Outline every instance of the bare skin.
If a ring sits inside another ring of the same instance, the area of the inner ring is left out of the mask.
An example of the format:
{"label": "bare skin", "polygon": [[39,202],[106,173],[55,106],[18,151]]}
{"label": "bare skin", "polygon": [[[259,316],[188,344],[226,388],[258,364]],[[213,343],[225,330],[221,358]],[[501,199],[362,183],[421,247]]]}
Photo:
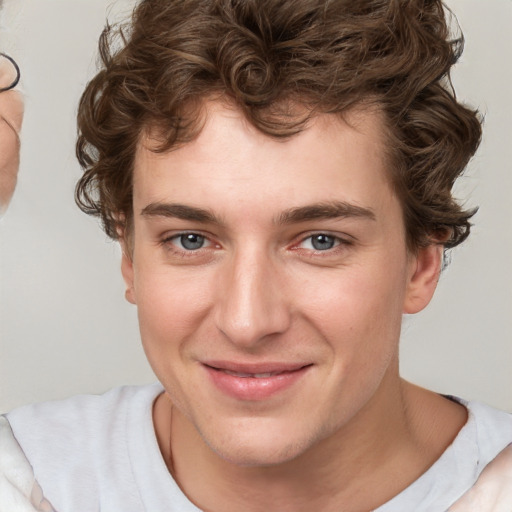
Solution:
{"label": "bare skin", "polygon": [[217,102],[209,107],[207,122],[197,139],[168,154],[155,154],[141,143],[136,158],[134,176],[134,229],[131,245],[125,243],[122,270],[127,286],[127,299],[137,305],[143,343],[148,359],[166,391],[154,405],[155,432],[164,458],[179,485],[192,502],[205,511],[366,512],[387,502],[425,472],[452,441],[467,420],[466,408],[400,380],[398,369],[398,344],[403,313],[413,314],[427,306],[437,286],[443,249],[436,243],[412,253],[408,252],[401,207],[388,180],[381,142],[382,125],[378,112],[353,113],[349,125],[331,115],[318,116],[305,131],[283,142],[270,139],[249,126],[237,109]]}
{"label": "bare skin", "polygon": [[[19,138],[23,116],[23,99],[18,90],[9,90],[0,93],[0,214],[6,209],[10,201],[16,185],[19,166],[19,151],[20,147]],[[9,61],[4,58],[0,58],[0,74],[5,77],[6,82],[12,81],[13,68]]]}
{"label": "bare skin", "polygon": [[448,512],[510,512],[512,509],[512,443],[500,453],[493,461],[488,464],[480,475],[475,485],[465,494],[450,508]]}
{"label": "bare skin", "polygon": [[[428,391],[400,379],[397,404],[369,404],[349,426],[292,461],[284,465],[251,468],[234,465],[217,456],[173,405],[165,393],[157,398],[154,408],[154,424],[161,452],[171,472],[182,489],[195,504],[207,512],[263,511],[306,512],[317,510],[329,512],[368,512],[387,502],[419,478],[441,455],[451,443],[467,420],[466,408]],[[382,410],[383,422],[368,425],[366,417],[373,416],[375,405]]]}

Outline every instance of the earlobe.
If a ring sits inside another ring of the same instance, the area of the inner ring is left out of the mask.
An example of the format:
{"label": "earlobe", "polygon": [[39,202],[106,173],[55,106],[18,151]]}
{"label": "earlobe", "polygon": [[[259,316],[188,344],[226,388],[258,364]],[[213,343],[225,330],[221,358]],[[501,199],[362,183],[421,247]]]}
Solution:
{"label": "earlobe", "polygon": [[121,268],[122,275],[126,286],[125,297],[127,301],[133,304],[136,304],[136,298],[134,286],[134,272],[132,256],[129,253],[126,247],[125,242],[121,242],[122,253]]}
{"label": "earlobe", "polygon": [[422,310],[428,305],[434,294],[440,275],[443,258],[443,245],[433,243],[424,248],[420,248],[417,253],[411,259],[406,294],[404,304],[403,312],[409,314],[413,314]]}

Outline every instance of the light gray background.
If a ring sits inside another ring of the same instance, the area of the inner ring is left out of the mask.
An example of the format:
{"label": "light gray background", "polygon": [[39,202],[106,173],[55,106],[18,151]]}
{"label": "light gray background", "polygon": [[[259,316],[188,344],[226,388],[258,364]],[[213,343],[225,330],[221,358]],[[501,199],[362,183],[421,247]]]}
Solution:
{"label": "light gray background", "polygon": [[[120,383],[146,383],[155,380],[140,347],[135,309],[123,300],[124,289],[119,270],[120,253],[116,244],[108,241],[95,220],[83,215],[73,203],[74,184],[80,172],[74,157],[75,111],[81,90],[95,69],[96,43],[107,15],[112,19],[131,10],[133,0],[83,0],[4,0],[0,48],[17,58],[23,73],[22,89],[26,97],[26,115],[22,135],[22,162],[17,192],[5,217],[0,220],[0,412],[25,403],[64,397],[78,393],[101,392]],[[437,295],[425,312],[405,319],[402,346],[402,373],[408,379],[441,392],[481,400],[512,412],[512,136],[511,63],[512,45],[512,0],[449,0],[466,36],[466,51],[453,76],[459,97],[479,108],[486,116],[484,142],[456,192],[469,206],[480,205],[471,240],[453,252],[451,266],[443,273]]]}

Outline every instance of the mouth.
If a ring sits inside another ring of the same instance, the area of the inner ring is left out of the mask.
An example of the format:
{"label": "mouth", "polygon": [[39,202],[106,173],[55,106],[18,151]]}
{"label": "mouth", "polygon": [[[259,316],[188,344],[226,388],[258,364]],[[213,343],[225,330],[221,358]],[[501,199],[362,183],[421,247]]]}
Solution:
{"label": "mouth", "polygon": [[305,364],[270,363],[245,365],[229,362],[208,362],[202,364],[215,388],[222,393],[238,400],[247,401],[259,401],[267,399],[292,387],[300,381],[313,365],[309,363]]}
{"label": "mouth", "polygon": [[257,378],[257,379],[273,377],[277,375],[281,375],[285,373],[290,373],[288,372],[277,372],[255,373],[248,373],[236,372],[228,370],[220,369],[213,368],[214,370],[221,371],[228,375],[231,375],[235,377],[248,378]]}

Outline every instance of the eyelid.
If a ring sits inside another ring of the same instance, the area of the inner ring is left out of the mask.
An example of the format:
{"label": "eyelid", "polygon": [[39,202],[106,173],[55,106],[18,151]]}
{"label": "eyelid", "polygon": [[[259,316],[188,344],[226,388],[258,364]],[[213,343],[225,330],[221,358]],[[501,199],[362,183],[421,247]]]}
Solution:
{"label": "eyelid", "polygon": [[342,243],[351,243],[355,242],[355,238],[347,233],[334,232],[327,230],[316,230],[304,232],[300,234],[295,237],[296,242],[294,242],[295,245],[313,237],[321,235],[331,237],[338,241]]}
{"label": "eyelid", "polygon": [[[330,232],[329,230],[312,231],[304,232],[296,236],[294,241],[288,246],[293,250],[302,250],[313,253],[331,253],[341,246],[347,247],[354,244],[356,240],[354,237],[346,233],[343,234]],[[204,249],[217,248],[221,248],[221,245],[216,241],[211,233],[206,233],[200,230],[189,229],[191,230],[182,230],[163,234],[159,242],[163,246],[171,244],[176,251],[186,253],[196,253]],[[177,244],[172,242],[182,236],[192,234],[205,238],[205,246],[194,250],[181,249]],[[332,248],[323,250],[318,250],[300,247],[306,241],[318,235],[323,235],[331,237],[336,241]]]}
{"label": "eyelid", "polygon": [[211,240],[212,237],[213,236],[200,230],[188,229],[182,230],[172,230],[166,232],[160,236],[162,242],[164,242],[180,237],[180,236],[192,234],[203,237],[206,239]]}
{"label": "eyelid", "polygon": [[[311,244],[313,239],[313,238],[319,236],[325,236],[330,238],[333,239],[334,243],[333,247],[326,249],[323,251],[318,250],[318,252],[326,252],[333,249],[343,243],[343,241],[340,237],[326,233],[316,233],[303,238],[301,242],[299,242],[300,245],[304,244],[306,241],[311,240]],[[309,250],[317,251],[314,247]]]}
{"label": "eyelid", "polygon": [[[353,246],[356,240],[353,236],[345,233],[334,233],[327,230],[318,230],[316,231],[311,231],[300,234],[292,244],[291,249],[309,256],[320,257],[327,257],[332,256]],[[331,248],[323,250],[319,250],[312,248],[301,247],[302,244],[313,237],[319,235],[323,235],[331,237],[335,239],[335,245]]]}
{"label": "eyelid", "polygon": [[[212,240],[212,235],[207,233],[201,232],[201,230],[183,230],[172,233],[167,233],[162,236],[159,243],[163,246],[167,246],[171,245],[173,250],[176,252],[185,253],[191,254],[196,253],[204,249],[208,249],[212,247],[220,247],[219,244]],[[181,237],[190,234],[196,235],[203,238],[207,244],[195,250],[181,248],[173,241]]]}

